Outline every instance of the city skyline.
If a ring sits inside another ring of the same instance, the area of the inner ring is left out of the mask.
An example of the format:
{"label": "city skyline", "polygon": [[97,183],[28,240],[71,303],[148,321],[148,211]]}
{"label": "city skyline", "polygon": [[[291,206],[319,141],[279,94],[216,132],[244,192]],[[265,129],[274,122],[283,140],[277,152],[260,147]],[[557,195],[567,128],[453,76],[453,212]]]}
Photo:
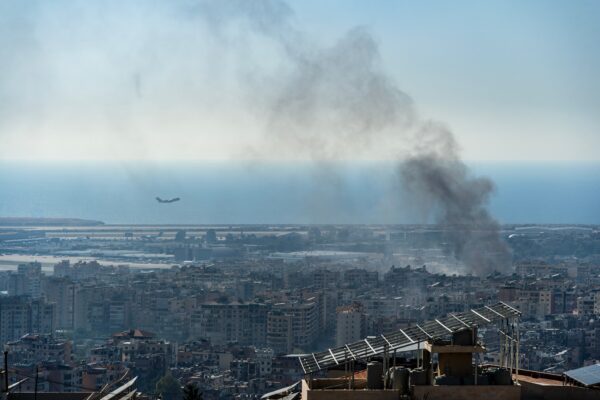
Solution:
{"label": "city skyline", "polygon": [[93,400],[311,400],[346,399],[465,400],[480,398],[511,400],[600,399],[600,91],[600,1],[592,0],[422,0],[126,0],[0,1],[0,345],[5,352],[0,367],[0,400],[54,399]]}

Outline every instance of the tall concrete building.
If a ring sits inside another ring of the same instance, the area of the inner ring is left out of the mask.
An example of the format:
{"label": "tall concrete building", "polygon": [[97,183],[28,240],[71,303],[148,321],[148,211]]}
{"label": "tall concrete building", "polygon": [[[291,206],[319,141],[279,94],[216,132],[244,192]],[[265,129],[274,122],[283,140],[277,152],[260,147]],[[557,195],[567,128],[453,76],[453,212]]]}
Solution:
{"label": "tall concrete building", "polygon": [[47,277],[42,282],[42,290],[43,296],[47,303],[55,303],[55,320],[54,324],[56,329],[66,329],[73,330],[75,327],[75,304],[76,290],[75,283],[66,278]]}
{"label": "tall concrete building", "polygon": [[0,343],[3,344],[9,341],[16,340],[29,333],[52,333],[54,328],[53,324],[54,320],[54,306],[41,300],[33,300],[27,296],[10,296],[0,298]]}
{"label": "tall concrete building", "polygon": [[260,346],[266,343],[267,308],[265,304],[251,303],[240,303],[236,302],[222,303],[212,302],[199,305],[197,309],[192,313],[191,320],[191,334],[196,337],[210,340],[212,344],[223,344],[235,342],[244,345],[255,345]]}
{"label": "tall concrete building", "polygon": [[347,343],[357,341],[366,336],[366,315],[361,306],[357,304],[345,307],[338,307],[336,314],[336,346],[341,346]]}
{"label": "tall concrete building", "polygon": [[267,345],[274,350],[275,354],[285,354],[293,352],[293,344],[292,331],[293,319],[292,315],[286,313],[282,310],[273,310],[268,313],[267,326]]}
{"label": "tall concrete building", "polygon": [[36,299],[41,298],[41,286],[42,278],[41,263],[37,262],[33,262],[31,263],[18,265],[17,272],[9,275],[8,290],[8,294],[11,296],[19,296],[24,295]]}
{"label": "tall concrete building", "polygon": [[298,350],[304,351],[309,349],[317,339],[319,334],[319,307],[317,302],[312,299],[299,302],[279,303],[275,304],[270,312],[267,327],[267,343],[279,354]]}

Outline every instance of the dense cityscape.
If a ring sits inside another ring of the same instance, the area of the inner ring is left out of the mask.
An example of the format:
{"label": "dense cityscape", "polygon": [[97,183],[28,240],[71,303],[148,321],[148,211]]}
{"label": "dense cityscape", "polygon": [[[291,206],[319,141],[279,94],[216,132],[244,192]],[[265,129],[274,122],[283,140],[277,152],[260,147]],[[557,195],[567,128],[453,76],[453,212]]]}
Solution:
{"label": "dense cityscape", "polygon": [[[512,251],[513,267],[481,277],[468,273],[445,249],[446,230],[429,226],[110,226],[83,221],[83,226],[3,227],[0,233],[0,339],[8,353],[10,385],[27,378],[21,390],[56,392],[101,391],[104,386],[118,381],[126,372],[137,377],[137,389],[149,396],[159,395],[169,383],[198,385],[205,399],[260,398],[264,393],[298,382],[304,374],[297,355],[342,345],[454,313],[459,313],[501,301],[522,312],[519,363],[522,369],[558,373],[600,361],[600,232],[596,226],[504,226],[501,235]],[[494,365],[501,358],[497,332],[483,327],[479,333],[488,350],[481,361]]]}
{"label": "dense cityscape", "polygon": [[0,1],[0,400],[600,400],[600,49],[600,1],[497,0],[477,1],[252,0]]}

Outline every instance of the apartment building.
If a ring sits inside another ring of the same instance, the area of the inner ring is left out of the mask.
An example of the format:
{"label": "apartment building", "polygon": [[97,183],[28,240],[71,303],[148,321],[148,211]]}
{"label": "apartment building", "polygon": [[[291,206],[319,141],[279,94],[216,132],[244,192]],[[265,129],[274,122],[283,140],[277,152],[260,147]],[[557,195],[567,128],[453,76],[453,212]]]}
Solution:
{"label": "apartment building", "polygon": [[196,310],[192,313],[190,330],[192,337],[210,340],[211,344],[223,344],[235,342],[244,345],[256,345],[260,346],[266,344],[266,338],[267,316],[268,310],[266,304],[250,303],[229,302],[225,303],[213,302],[198,305]]}

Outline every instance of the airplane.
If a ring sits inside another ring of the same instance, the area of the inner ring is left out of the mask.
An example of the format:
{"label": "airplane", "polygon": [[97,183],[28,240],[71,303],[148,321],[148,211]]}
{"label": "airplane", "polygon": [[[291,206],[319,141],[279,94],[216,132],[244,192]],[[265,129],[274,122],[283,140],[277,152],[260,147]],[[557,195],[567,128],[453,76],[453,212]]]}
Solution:
{"label": "airplane", "polygon": [[180,201],[180,198],[178,197],[170,199],[161,199],[160,197],[156,197],[156,200],[160,203],[171,203],[175,202]]}

